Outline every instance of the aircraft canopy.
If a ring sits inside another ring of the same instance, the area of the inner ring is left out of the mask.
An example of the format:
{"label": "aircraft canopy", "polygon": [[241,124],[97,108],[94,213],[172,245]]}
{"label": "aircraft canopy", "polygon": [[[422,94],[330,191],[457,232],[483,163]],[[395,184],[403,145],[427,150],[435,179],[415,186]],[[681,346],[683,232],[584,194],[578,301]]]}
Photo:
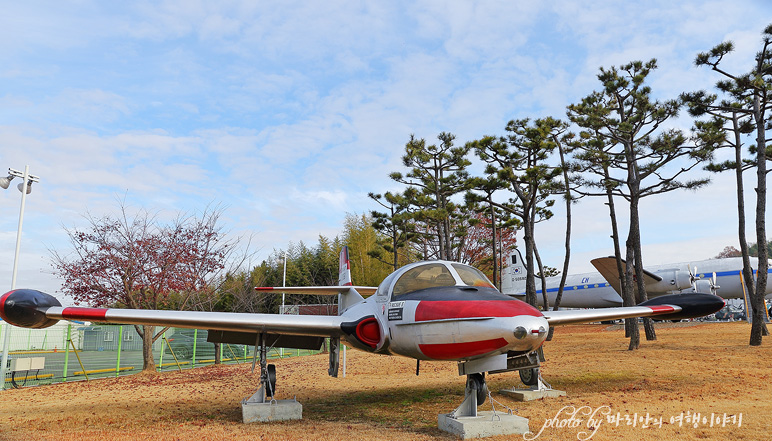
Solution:
{"label": "aircraft canopy", "polygon": [[464,264],[444,262],[431,262],[415,266],[405,271],[396,282],[392,292],[393,298],[412,292],[429,288],[453,286],[464,286],[487,287],[493,288],[493,285],[482,272],[474,268]]}

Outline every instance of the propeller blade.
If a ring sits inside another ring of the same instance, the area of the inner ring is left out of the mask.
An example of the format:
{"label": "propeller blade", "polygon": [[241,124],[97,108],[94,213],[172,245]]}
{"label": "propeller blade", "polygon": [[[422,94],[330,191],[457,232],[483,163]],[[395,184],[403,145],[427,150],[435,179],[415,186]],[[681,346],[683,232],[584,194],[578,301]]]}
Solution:
{"label": "propeller blade", "polygon": [[695,266],[693,272],[690,264],[687,264],[687,266],[690,278],[690,282],[693,286],[697,280],[700,280],[700,277],[697,276],[697,266]]}

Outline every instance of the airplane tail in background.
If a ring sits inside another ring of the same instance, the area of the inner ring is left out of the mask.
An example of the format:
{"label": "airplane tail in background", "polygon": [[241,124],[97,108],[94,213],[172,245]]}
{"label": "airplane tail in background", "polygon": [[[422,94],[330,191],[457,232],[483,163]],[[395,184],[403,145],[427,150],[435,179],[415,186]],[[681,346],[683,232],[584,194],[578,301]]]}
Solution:
{"label": "airplane tail in background", "polygon": [[525,290],[526,270],[525,264],[519,251],[516,248],[509,256],[507,260],[507,265],[502,271],[502,280],[501,293],[509,295],[524,295]]}
{"label": "airplane tail in background", "polygon": [[339,261],[339,286],[353,286],[351,275],[350,264],[347,246],[343,246],[340,254]]}

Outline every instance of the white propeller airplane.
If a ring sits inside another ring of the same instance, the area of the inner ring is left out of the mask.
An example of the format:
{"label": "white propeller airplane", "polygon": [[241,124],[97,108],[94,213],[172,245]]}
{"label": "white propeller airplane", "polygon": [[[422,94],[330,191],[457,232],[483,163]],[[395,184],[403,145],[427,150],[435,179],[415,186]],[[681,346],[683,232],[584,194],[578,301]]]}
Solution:
{"label": "white propeller airplane", "polygon": [[0,317],[13,325],[30,328],[44,328],[63,320],[208,329],[208,341],[256,345],[254,365],[259,354],[261,371],[259,395],[273,397],[275,389],[275,366],[266,364],[266,349],[272,347],[320,349],[324,338],[331,338],[329,375],[337,377],[340,340],[354,348],[373,353],[409,357],[418,360],[441,360],[458,363],[459,374],[468,376],[464,403],[453,413],[453,417],[476,416],[477,408],[488,397],[484,374],[520,370],[532,373],[520,377],[536,385],[539,360],[536,352],[545,341],[549,327],[632,317],[662,316],[670,318],[691,318],[710,314],[724,307],[724,300],[709,294],[692,294],[660,297],[633,307],[556,311],[541,311],[521,301],[499,292],[481,272],[471,266],[449,261],[426,261],[406,265],[385,278],[379,287],[352,286],[348,250],[344,246],[340,258],[339,286],[307,287],[255,288],[259,291],[338,295],[338,316],[298,316],[269,314],[63,307],[54,296],[30,289],[18,289],[0,296]]}
{"label": "white propeller airplane", "polygon": [[[745,289],[741,274],[742,266],[742,258],[734,258],[714,259],[691,262],[649,266],[645,270],[645,283],[648,297],[653,298],[670,294],[695,293],[713,293],[725,299],[745,298]],[[622,306],[620,279],[614,256],[594,259],[591,262],[598,272],[568,275],[561,300],[560,306],[568,308],[601,308]],[[521,299],[525,298],[525,282],[526,270],[520,251],[516,250],[509,257],[509,264],[502,272],[502,293]],[[561,277],[546,277],[547,294],[550,305],[554,305]],[[538,304],[543,307],[543,299],[541,295],[541,281],[537,276],[536,280],[537,300]],[[766,294],[772,294],[772,284],[768,284]],[[751,266],[757,266],[757,258],[751,258]]]}

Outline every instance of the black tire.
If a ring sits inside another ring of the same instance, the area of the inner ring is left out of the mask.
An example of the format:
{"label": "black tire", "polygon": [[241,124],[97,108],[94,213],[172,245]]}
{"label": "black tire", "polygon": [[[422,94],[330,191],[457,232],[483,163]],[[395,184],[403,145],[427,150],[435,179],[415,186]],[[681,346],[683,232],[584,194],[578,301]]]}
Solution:
{"label": "black tire", "polygon": [[477,399],[477,405],[479,406],[483,404],[486,400],[488,396],[488,388],[484,378],[484,374],[477,373],[475,374],[471,374],[467,376],[467,388],[471,389],[476,391]]}
{"label": "black tire", "polygon": [[192,355],[192,352],[188,347],[182,346],[175,349],[173,347],[174,355],[175,355],[177,359],[190,359]]}
{"label": "black tire", "polygon": [[528,386],[533,386],[538,384],[539,368],[530,368],[528,369],[520,369],[519,372],[520,378],[523,383]]}
{"label": "black tire", "polygon": [[267,364],[267,372],[266,395],[268,397],[273,397],[275,393],[276,377],[276,370],[275,365],[271,364]]}

